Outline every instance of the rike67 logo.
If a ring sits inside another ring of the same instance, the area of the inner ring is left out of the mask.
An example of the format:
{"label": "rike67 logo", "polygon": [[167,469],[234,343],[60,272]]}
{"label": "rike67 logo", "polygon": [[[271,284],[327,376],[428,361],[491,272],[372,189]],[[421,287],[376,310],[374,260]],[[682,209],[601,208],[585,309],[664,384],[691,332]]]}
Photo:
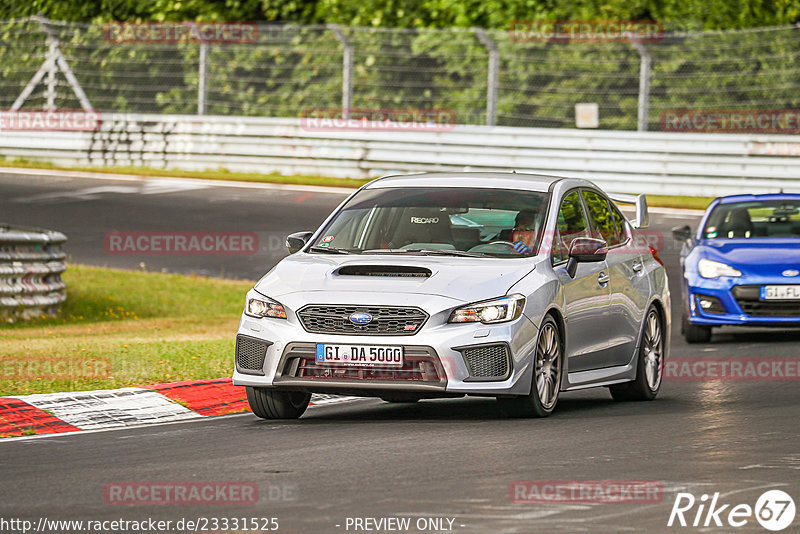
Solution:
{"label": "rike67 logo", "polygon": [[755,506],[743,503],[734,505],[720,502],[720,493],[716,492],[711,496],[704,494],[698,499],[692,494],[683,492],[678,493],[668,520],[667,526],[696,527],[728,527],[739,528],[749,524],[754,520],[763,528],[775,532],[784,530],[794,523],[796,511],[795,503],[790,495],[780,490],[768,490],[757,499]]}

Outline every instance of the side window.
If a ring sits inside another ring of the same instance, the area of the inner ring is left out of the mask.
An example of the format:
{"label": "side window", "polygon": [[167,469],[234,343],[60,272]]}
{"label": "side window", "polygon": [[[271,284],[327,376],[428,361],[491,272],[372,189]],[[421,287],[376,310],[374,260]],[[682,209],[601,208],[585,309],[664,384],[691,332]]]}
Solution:
{"label": "side window", "polygon": [[584,190],[583,195],[588,209],[594,232],[598,234],[606,242],[608,246],[615,246],[621,242],[618,236],[615,222],[607,200],[602,196],[592,191]]}
{"label": "side window", "polygon": [[617,234],[619,235],[620,243],[623,243],[630,238],[631,232],[627,221],[616,206],[612,202],[611,205],[612,213],[614,217],[617,230]]}
{"label": "side window", "polygon": [[588,237],[589,233],[587,229],[586,218],[580,196],[576,190],[565,196],[561,204],[559,211],[557,225],[557,231],[554,242],[553,249],[553,264],[568,260],[569,246],[573,239],[580,237]]}

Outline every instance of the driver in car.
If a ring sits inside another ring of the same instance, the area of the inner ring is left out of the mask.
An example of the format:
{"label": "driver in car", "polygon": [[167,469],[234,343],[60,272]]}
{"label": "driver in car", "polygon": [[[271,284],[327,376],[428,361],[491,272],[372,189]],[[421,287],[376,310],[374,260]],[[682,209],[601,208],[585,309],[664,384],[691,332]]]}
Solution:
{"label": "driver in car", "polygon": [[527,255],[532,253],[532,248],[536,240],[536,235],[537,231],[536,224],[538,216],[536,212],[523,210],[518,213],[515,220],[515,225],[513,229],[505,232],[504,240],[513,243],[515,251],[523,255]]}

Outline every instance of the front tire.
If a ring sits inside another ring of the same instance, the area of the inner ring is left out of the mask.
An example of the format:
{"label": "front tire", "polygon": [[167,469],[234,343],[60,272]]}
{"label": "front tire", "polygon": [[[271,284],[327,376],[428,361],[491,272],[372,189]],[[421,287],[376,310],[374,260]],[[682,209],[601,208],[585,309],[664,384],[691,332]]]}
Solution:
{"label": "front tire", "polygon": [[637,358],[636,380],[629,382],[610,386],[609,389],[614,401],[638,401],[653,400],[658,393],[662,382],[664,365],[664,349],[663,326],[660,314],[655,307],[651,307],[648,311],[645,321],[641,344]]}
{"label": "front tire", "polygon": [[685,313],[682,317],[681,330],[687,342],[691,344],[698,343],[707,343],[711,340],[712,334],[712,329],[710,326],[696,325],[690,323]]}
{"label": "front tire", "polygon": [[286,391],[267,388],[261,388],[246,386],[247,399],[253,414],[263,419],[297,419],[306,411],[311,397],[311,393],[305,393],[298,391]]}
{"label": "front tire", "polygon": [[525,418],[532,417],[548,417],[553,411],[559,397],[562,372],[563,352],[558,326],[552,316],[547,315],[540,328],[534,360],[534,375],[531,385],[530,395],[510,398],[501,397],[497,399],[502,410],[511,417]]}

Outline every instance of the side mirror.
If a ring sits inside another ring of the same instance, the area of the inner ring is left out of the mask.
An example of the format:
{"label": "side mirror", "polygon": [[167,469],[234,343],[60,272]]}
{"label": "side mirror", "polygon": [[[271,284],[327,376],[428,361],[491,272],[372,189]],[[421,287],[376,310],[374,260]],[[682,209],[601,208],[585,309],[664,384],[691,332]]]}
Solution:
{"label": "side mirror", "polygon": [[672,229],[673,238],[677,241],[682,242],[692,239],[692,232],[691,228],[687,225],[680,227],[676,227]]}
{"label": "side mirror", "polygon": [[567,271],[571,278],[574,278],[577,270],[578,263],[585,262],[600,262],[605,260],[608,253],[607,243],[601,239],[589,238],[576,238],[571,242],[569,250],[569,260],[567,266]]}
{"label": "side mirror", "polygon": [[301,250],[312,236],[314,232],[303,231],[305,232],[298,232],[291,234],[287,236],[285,244],[287,249],[290,254],[293,254]]}

